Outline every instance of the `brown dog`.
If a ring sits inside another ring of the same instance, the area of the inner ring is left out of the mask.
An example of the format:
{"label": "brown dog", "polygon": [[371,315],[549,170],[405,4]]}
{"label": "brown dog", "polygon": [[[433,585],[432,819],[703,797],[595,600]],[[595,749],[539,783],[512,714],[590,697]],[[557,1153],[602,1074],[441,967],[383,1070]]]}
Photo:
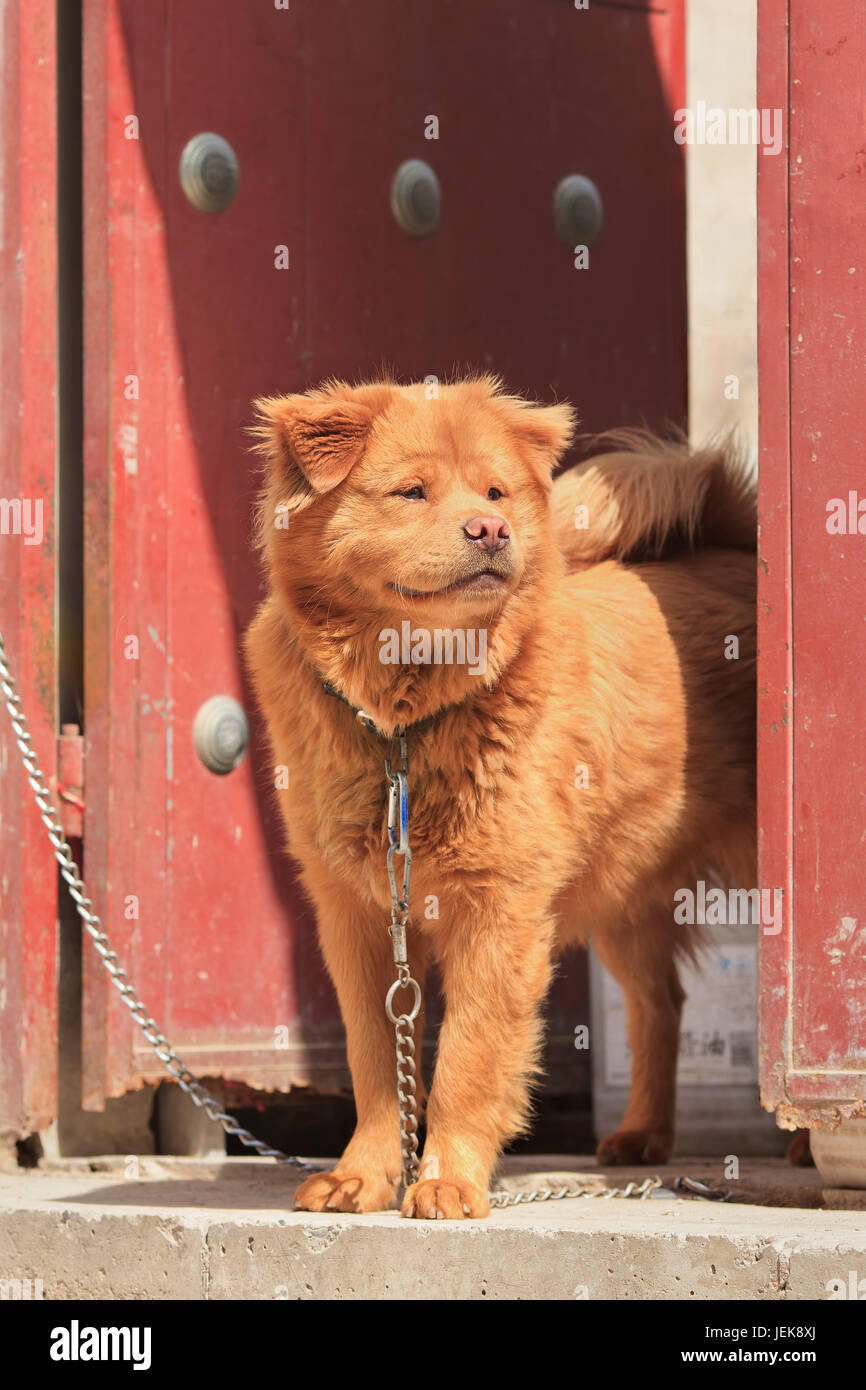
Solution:
{"label": "brown dog", "polygon": [[[431,958],[440,963],[446,999],[420,1180],[404,1194],[405,1216],[483,1217],[491,1174],[503,1145],[524,1127],[540,1040],[540,1012],[557,952],[589,937],[625,992],[634,1065],[631,1095],[622,1128],[599,1145],[604,1163],[661,1162],[672,1148],[681,991],[675,955],[692,950],[695,929],[674,924],[673,894],[713,869],[729,882],[755,883],[754,768],[754,557],[754,495],[744,470],[720,451],[699,454],[639,436],[551,482],[551,472],[572,438],[571,408],[528,404],[487,377],[442,387],[434,399],[424,385],[330,383],[318,391],[259,401],[261,447],[269,463],[259,522],[271,589],[246,638],[247,661],[269,726],[274,761],[289,768],[289,788],[279,795],[291,849],[317,910],[320,942],[343,1012],[358,1114],[357,1130],[333,1173],[309,1177],[297,1194],[298,1207],[364,1212],[393,1206],[400,1176],[393,1031],[382,1003],[392,979],[383,756],[394,753],[394,729],[409,728],[412,867],[408,959],[419,982]],[[462,630],[475,660],[435,660],[436,645],[393,643],[408,619],[410,637]],[[739,638],[739,659],[726,659],[731,635]],[[379,732],[357,720],[363,708]]]}

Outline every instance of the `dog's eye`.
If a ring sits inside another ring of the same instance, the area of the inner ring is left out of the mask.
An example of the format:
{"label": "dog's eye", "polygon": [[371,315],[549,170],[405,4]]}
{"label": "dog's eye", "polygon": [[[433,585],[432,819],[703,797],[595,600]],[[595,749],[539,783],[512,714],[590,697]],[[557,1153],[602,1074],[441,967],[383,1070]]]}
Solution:
{"label": "dog's eye", "polygon": [[422,485],[416,485],[401,491],[397,494],[408,500],[426,500],[426,495]]}
{"label": "dog's eye", "polygon": [[494,501],[500,499],[505,495],[500,488],[494,486],[489,489],[487,494],[488,500]]}

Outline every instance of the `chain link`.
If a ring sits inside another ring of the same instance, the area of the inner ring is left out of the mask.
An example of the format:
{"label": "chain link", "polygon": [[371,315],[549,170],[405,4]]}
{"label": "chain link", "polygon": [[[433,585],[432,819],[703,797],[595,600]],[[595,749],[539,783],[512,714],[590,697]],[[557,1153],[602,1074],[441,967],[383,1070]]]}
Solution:
{"label": "chain link", "polygon": [[200,1082],[174,1050],[151,1016],[128,979],[87,893],[38,762],[30,736],[27,722],[8,662],[3,637],[0,632],[0,687],[12,724],[26,774],[60,869],[83,925],[91,937],[112,982],[139,1028],[157,1056],[180,1086],[207,1115],[222,1126],[223,1130],[260,1155],[309,1173],[321,1171],[320,1167],[296,1156],[290,1156],[256,1138],[223,1109],[220,1101]]}
{"label": "chain link", "polygon": [[641,1184],[630,1181],[624,1188],[608,1187],[592,1182],[576,1186],[564,1186],[556,1188],[544,1187],[527,1191],[508,1192],[501,1190],[492,1191],[488,1194],[491,1207],[502,1208],[541,1201],[580,1198],[631,1198],[646,1199],[662,1188],[662,1178],[655,1176],[646,1178]]}
{"label": "chain link", "polygon": [[[408,917],[412,858],[408,832],[409,820],[408,787],[408,741],[405,735],[398,734],[402,766],[392,771],[390,758],[385,760],[388,795],[387,831],[388,835],[387,867],[392,903],[390,933],[397,976],[387,993],[385,1002],[386,1014],[394,1026],[402,1179],[404,1188],[411,1186],[419,1177],[417,1077],[414,1021],[420,1011],[422,999],[420,984],[412,977],[408,963],[406,929]],[[409,1012],[394,1013],[394,999],[397,992],[404,989],[413,990],[413,1002]],[[398,853],[403,859],[402,883],[398,889],[395,860]]]}
{"label": "chain link", "polygon": [[397,1089],[400,1124],[401,1151],[404,1186],[408,1186],[417,1181],[419,1172],[415,1045],[414,1038],[414,1023],[408,1016],[402,1015],[395,1022],[397,1073]]}

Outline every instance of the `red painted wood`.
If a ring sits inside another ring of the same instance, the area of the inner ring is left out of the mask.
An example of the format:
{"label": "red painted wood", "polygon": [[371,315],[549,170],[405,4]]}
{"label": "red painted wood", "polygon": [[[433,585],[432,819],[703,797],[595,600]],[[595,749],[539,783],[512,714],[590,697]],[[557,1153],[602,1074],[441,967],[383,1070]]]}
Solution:
{"label": "red painted wood", "polygon": [[791,948],[792,836],[791,790],[792,740],[790,481],[789,325],[787,92],[788,88],[788,0],[760,0],[758,38],[758,106],[785,111],[785,148],[777,158],[758,156],[758,312],[759,420],[758,711],[759,883],[783,888],[783,930],[776,937],[759,936],[760,984],[759,1077],[762,1103],[771,1110],[784,1100],[785,1040]]}
{"label": "red painted wood", "polygon": [[861,844],[866,807],[866,744],[862,716],[862,670],[866,653],[864,536],[827,533],[828,502],[864,487],[863,456],[866,443],[866,233],[863,218],[866,148],[860,92],[866,55],[866,14],[841,0],[831,0],[818,9],[765,0],[761,11],[759,103],[783,108],[789,135],[788,160],[759,157],[761,442],[761,655],[760,662],[762,883],[787,888],[785,927],[780,937],[764,939],[762,954],[762,1099],[791,1122],[814,1123],[851,1112],[866,1096],[866,877]]}
{"label": "red painted wood", "polygon": [[[113,5],[93,0],[83,10],[84,90],[85,474],[85,762],[88,789],[85,818],[86,871],[91,896],[148,1008],[162,1020],[166,996],[157,971],[141,979],[136,948],[140,932],[150,929],[156,953],[167,912],[165,888],[166,755],[163,723],[166,719],[165,656],[143,631],[142,613],[163,614],[166,572],[159,554],[165,531],[165,452],[161,432],[164,384],[159,371],[169,301],[152,265],[140,261],[140,247],[161,234],[135,139],[126,139],[126,118],[136,112],[121,26]],[[136,1075],[129,1022],[119,1014],[99,958],[86,950],[83,965],[84,1003],[82,1081],[84,1108],[100,1108],[106,1095],[119,1093]],[[157,36],[164,25],[164,5],[149,9]],[[142,431],[142,397],[147,406],[148,434]],[[130,397],[135,376],[139,377],[139,400]],[[152,308],[157,322],[140,320]],[[139,348],[146,332],[148,357]]]}
{"label": "red painted wood", "polygon": [[[357,377],[389,364],[404,376],[446,375],[457,365],[493,367],[521,390],[572,397],[589,427],[685,419],[682,150],[674,143],[671,110],[683,102],[681,0],[664,14],[599,4],[584,13],[556,0],[537,5],[372,2],[361,19],[349,0],[294,0],[289,11],[211,2],[204,23],[199,5],[85,0],[87,574],[87,845],[93,888],[149,1007],[195,1068],[264,1086],[345,1081],[341,1026],[315,943],[313,922],[283,857],[270,790],[273,774],[255,750],[231,776],[217,779],[198,762],[190,734],[196,710],[213,693],[231,694],[253,709],[239,668],[238,641],[260,595],[248,520],[256,480],[244,432],[253,395],[302,388],[332,373]],[[85,987],[85,1092],[88,1105],[161,1072],[91,965]],[[176,171],[185,141],[205,129],[229,139],[241,163],[239,196],[225,213],[208,217],[186,203]],[[594,177],[605,201],[606,229],[583,272],[552,232],[552,193],[560,178],[574,171]],[[429,240],[408,239],[391,218],[388,190],[397,165],[413,156],[433,163],[443,189],[443,222]],[[573,983],[553,1010],[563,1069],[574,1071],[573,1026],[585,1016]],[[124,140],[123,118],[138,115],[140,140]],[[139,376],[139,400],[124,400],[124,377]],[[141,641],[137,661],[122,656],[127,633]],[[424,140],[424,121],[439,116],[440,140]],[[290,270],[273,268],[278,245],[289,247]],[[124,902],[139,897],[139,920],[124,919]],[[291,1047],[274,1046],[282,1027]]]}
{"label": "red painted wood", "polygon": [[[10,533],[8,520],[0,537],[0,627],[44,775],[54,778],[56,749],[55,526],[56,283],[55,0],[0,0],[0,24],[3,36],[3,82],[0,97],[0,187],[3,192],[0,271],[0,500],[42,504],[42,544],[27,544],[23,535]],[[57,1028],[56,950],[57,878],[54,859],[20,763],[20,756],[4,707],[0,706],[0,966],[0,1137],[20,1138],[45,1126],[56,1112]]]}

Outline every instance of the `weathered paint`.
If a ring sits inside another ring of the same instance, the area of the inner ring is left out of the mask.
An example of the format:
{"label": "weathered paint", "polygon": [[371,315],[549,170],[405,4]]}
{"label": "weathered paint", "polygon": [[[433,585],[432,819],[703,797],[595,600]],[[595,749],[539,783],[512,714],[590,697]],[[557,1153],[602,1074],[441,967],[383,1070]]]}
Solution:
{"label": "weathered paint", "polygon": [[786,150],[777,158],[759,156],[759,333],[761,428],[759,615],[759,755],[761,883],[785,888],[784,931],[761,942],[761,1099],[785,1127],[831,1125],[866,1109],[866,859],[862,851],[866,819],[866,730],[863,718],[863,672],[866,655],[866,535],[834,535],[827,531],[828,503],[857,489],[866,497],[866,223],[863,215],[866,169],[862,76],[866,63],[866,12],[842,0],[828,0],[819,7],[790,5],[787,0],[762,0],[759,13],[759,106],[784,110]]}
{"label": "weathered paint", "polygon": [[[302,388],[331,373],[353,376],[390,364],[403,375],[447,375],[457,363],[493,367],[524,391],[571,396],[588,428],[685,418],[683,153],[673,139],[672,109],[683,102],[682,0],[654,13],[639,7],[543,5],[376,0],[360,14],[351,0],[296,0],[286,11],[212,0],[205,19],[194,0],[85,0],[86,630],[87,869],[92,893],[150,1010],[197,1069],[267,1087],[346,1081],[341,1024],[316,946],[313,921],[283,858],[260,728],[253,717],[253,754],[228,778],[207,773],[193,751],[190,726],[202,701],[224,692],[251,706],[239,666],[238,639],[261,594],[248,521],[256,477],[244,431],[253,395]],[[85,982],[84,1091],[88,1106],[162,1072],[88,953]],[[226,213],[208,217],[186,203],[176,174],[185,141],[206,129],[228,138],[240,162],[240,193]],[[552,191],[574,171],[594,177],[605,201],[605,230],[586,273],[553,234]],[[389,186],[397,165],[420,154],[436,166],[443,189],[443,222],[429,241],[405,237],[389,213]],[[553,1032],[562,1041],[560,1083],[572,1084],[579,1064],[572,1029],[586,1011],[575,967],[557,986]],[[123,659],[124,635],[140,636],[139,660]],[[424,141],[424,120],[439,114],[440,140]],[[290,247],[290,271],[274,270],[277,245]],[[138,115],[140,139],[124,139],[124,118]],[[126,400],[123,381],[139,376],[139,398]],[[139,899],[139,919],[124,916],[129,894]]]}
{"label": "weathered paint", "polygon": [[[0,496],[43,501],[43,543],[26,545],[21,535],[0,535],[0,627],[45,778],[54,778],[56,749],[55,518],[56,295],[55,0],[0,0],[3,84],[0,94],[0,189],[3,195],[0,228]],[[19,1138],[46,1125],[56,1111],[57,1023],[56,958],[57,875],[53,855],[21,767],[20,756],[4,706],[0,705],[0,1104],[0,1138]]]}

